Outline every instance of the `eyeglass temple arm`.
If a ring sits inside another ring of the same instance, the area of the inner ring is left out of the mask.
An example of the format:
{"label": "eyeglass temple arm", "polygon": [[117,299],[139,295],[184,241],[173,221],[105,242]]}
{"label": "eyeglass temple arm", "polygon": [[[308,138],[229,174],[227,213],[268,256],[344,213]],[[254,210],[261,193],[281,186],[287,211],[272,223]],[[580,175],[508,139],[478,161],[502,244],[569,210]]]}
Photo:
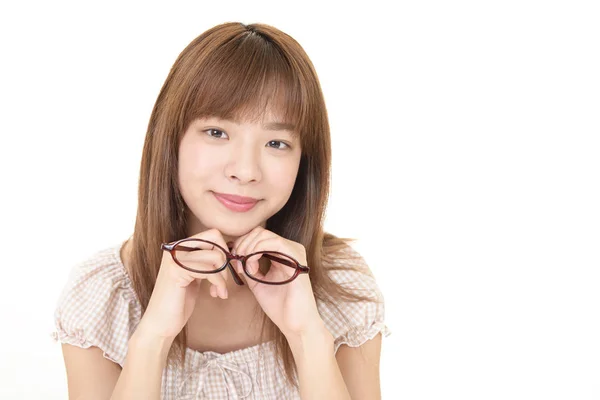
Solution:
{"label": "eyeglass temple arm", "polygon": [[195,251],[200,250],[202,249],[196,248],[194,248],[182,245],[178,245],[177,248],[182,250],[189,251]]}
{"label": "eyeglass temple arm", "polygon": [[[286,260],[282,258],[268,254],[264,254],[265,257],[282,264],[286,265],[295,269],[298,268],[296,264],[288,260]],[[310,270],[307,266],[303,266],[299,264],[298,265],[302,271],[307,272]]]}

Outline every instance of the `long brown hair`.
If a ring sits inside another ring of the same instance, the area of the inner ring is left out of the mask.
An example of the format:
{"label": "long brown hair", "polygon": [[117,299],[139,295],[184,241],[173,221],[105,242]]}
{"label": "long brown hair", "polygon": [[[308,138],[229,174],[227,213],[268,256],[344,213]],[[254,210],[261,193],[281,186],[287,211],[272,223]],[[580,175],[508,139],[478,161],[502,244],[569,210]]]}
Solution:
{"label": "long brown hair", "polygon": [[[338,301],[379,301],[371,296],[364,296],[338,285],[326,273],[340,267],[335,261],[341,257],[357,257],[356,270],[363,270],[357,252],[348,252],[349,241],[324,232],[323,223],[329,193],[331,164],[330,130],[322,91],[313,65],[300,45],[290,36],[271,26],[260,24],[225,23],[209,29],[191,42],[180,54],[172,67],[155,103],[148,126],[141,161],[137,215],[132,243],[129,271],[135,292],[145,312],[158,275],[161,259],[160,243],[187,237],[186,207],[180,192],[178,178],[178,151],[181,138],[191,122],[197,118],[211,116],[237,120],[260,117],[267,109],[276,109],[278,115],[294,125],[301,141],[302,153],[298,174],[291,196],[283,208],[268,220],[265,228],[283,237],[304,245],[311,270],[309,276],[316,299],[334,306]],[[277,357],[289,383],[298,387],[296,366],[286,338],[263,312],[261,340],[267,335],[273,338]],[[168,358],[184,362],[187,336],[184,328],[176,338]]]}

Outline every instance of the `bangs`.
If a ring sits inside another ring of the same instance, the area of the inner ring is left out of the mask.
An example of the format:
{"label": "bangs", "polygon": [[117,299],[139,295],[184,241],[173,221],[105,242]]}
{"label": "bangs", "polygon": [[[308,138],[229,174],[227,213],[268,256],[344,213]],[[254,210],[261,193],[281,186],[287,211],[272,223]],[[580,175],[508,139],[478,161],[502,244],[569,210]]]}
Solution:
{"label": "bangs", "polygon": [[214,117],[236,121],[266,121],[293,125],[293,135],[300,136],[304,129],[306,110],[302,107],[307,103],[307,99],[297,78],[299,71],[294,71],[291,64],[280,49],[267,38],[256,32],[247,31],[212,49],[197,67],[197,71],[188,98],[188,113],[185,117],[186,125],[197,118]]}

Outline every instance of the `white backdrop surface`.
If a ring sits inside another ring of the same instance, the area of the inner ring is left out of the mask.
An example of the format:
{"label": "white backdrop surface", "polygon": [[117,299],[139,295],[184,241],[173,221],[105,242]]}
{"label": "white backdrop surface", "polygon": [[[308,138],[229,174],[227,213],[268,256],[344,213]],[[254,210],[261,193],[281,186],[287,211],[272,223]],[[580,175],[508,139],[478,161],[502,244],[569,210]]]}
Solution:
{"label": "white backdrop surface", "polygon": [[386,298],[386,322],[393,333],[383,341],[381,379],[383,399],[600,399],[600,310],[599,273],[600,205],[599,116],[600,103],[599,14],[592,1],[418,2],[227,2],[30,2],[4,2],[0,7],[0,130],[2,272],[0,282],[0,399],[63,399],[67,397],[65,372],[60,347],[50,339],[55,302],[71,268],[92,253],[127,238],[133,230],[141,149],[151,108],[173,62],[190,41],[209,27],[226,21],[261,22],[281,28],[302,43],[317,69],[328,106],[333,140],[333,184],[326,225],[328,232],[360,239],[356,246],[368,261]]}

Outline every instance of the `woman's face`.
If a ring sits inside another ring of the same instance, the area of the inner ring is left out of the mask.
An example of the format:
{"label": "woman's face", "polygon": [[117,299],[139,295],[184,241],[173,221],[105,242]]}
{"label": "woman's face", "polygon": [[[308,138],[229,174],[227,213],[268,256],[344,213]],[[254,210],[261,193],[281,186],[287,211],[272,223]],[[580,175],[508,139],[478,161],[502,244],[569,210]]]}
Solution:
{"label": "woman's face", "polygon": [[[217,228],[228,242],[247,233],[257,226],[266,226],[266,221],[286,204],[292,192],[298,171],[301,155],[300,139],[293,136],[292,127],[281,125],[277,119],[267,116],[261,121],[255,122],[233,121],[214,118],[202,118],[192,122],[181,140],[179,151],[179,180],[182,196],[191,213],[187,215],[188,227],[188,236],[213,228]],[[218,194],[242,196],[256,199],[254,206],[247,210],[248,205],[229,204],[235,209],[226,206],[219,198]]]}

